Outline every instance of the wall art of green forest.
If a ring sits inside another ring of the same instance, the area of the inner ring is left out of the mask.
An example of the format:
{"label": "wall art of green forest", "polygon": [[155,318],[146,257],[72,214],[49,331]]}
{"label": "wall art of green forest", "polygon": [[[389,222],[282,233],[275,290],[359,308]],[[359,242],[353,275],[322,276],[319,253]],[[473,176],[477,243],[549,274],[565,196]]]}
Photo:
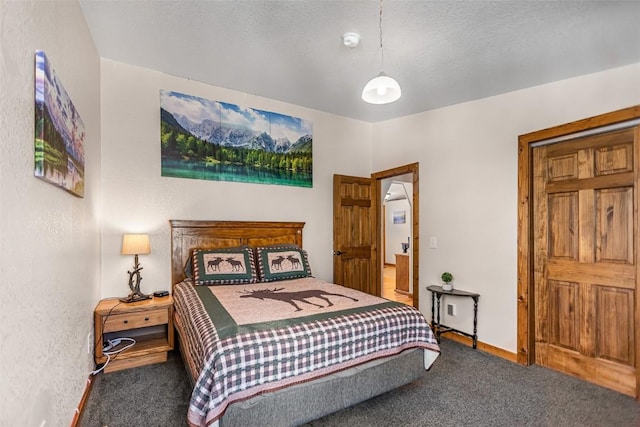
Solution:
{"label": "wall art of green forest", "polygon": [[161,94],[161,140],[162,176],[182,178],[312,187],[312,142],[311,125],[308,121],[275,113],[245,108],[230,104],[163,90]]}

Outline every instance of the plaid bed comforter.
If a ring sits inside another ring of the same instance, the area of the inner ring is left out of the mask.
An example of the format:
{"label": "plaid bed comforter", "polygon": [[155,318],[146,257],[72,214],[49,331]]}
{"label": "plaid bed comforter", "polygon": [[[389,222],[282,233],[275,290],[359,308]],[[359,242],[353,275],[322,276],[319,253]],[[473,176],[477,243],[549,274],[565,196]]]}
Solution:
{"label": "plaid bed comforter", "polygon": [[[297,309],[295,319],[273,319],[266,314],[267,321],[262,321],[256,308],[254,322],[250,324],[235,324],[231,314],[226,311],[223,296],[216,297],[215,292],[227,291],[228,295],[250,291],[239,291],[237,286],[196,287],[187,281],[177,284],[174,291],[175,307],[181,318],[189,355],[200,374],[192,394],[187,420],[192,427],[210,425],[220,418],[229,404],[269,391],[273,391],[291,384],[307,381],[372,360],[397,354],[408,348],[423,348],[439,351],[438,344],[428,324],[420,312],[412,307],[377,298],[375,304],[355,309],[324,307],[325,303],[315,304],[323,314],[301,315]],[[332,301],[359,294],[366,298],[372,298],[356,291],[310,278],[279,282],[275,291],[293,293],[313,288],[313,284],[321,282],[324,290],[335,286]],[[281,302],[279,310],[293,312],[293,308]],[[259,298],[245,298],[254,301],[259,305]],[[231,326],[220,322],[230,322]]]}

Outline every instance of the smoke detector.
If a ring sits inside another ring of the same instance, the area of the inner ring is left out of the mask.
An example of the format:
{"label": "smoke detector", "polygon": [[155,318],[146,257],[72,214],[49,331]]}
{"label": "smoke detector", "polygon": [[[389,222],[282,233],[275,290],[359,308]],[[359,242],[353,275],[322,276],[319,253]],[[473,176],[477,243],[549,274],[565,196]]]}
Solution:
{"label": "smoke detector", "polygon": [[354,32],[348,32],[342,35],[343,43],[344,45],[350,48],[354,48],[358,46],[359,44],[360,39],[360,35]]}

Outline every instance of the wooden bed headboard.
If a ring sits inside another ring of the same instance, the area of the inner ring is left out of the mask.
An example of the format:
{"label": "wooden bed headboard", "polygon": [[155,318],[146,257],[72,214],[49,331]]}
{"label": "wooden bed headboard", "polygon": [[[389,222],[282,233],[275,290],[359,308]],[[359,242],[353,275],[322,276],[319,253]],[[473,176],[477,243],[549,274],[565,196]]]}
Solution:
{"label": "wooden bed headboard", "polygon": [[296,244],[302,247],[302,230],[305,224],[304,222],[263,222],[229,221],[172,220],[171,220],[171,251],[172,255],[171,268],[172,290],[174,285],[180,282],[185,278],[184,267],[192,249],[196,248],[203,249],[208,249],[228,247],[235,247],[243,245],[254,246],[260,246],[276,244]]}

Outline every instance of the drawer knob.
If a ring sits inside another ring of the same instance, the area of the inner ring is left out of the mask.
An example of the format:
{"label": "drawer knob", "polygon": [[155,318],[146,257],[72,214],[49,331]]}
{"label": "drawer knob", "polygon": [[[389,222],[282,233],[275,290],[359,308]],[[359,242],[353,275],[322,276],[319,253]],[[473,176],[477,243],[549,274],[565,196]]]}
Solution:
{"label": "drawer knob", "polygon": [[145,317],[144,320],[147,321],[150,319],[147,317]]}
{"label": "drawer knob", "polygon": [[124,323],[127,324],[128,322],[128,320],[124,320],[123,324]]}

